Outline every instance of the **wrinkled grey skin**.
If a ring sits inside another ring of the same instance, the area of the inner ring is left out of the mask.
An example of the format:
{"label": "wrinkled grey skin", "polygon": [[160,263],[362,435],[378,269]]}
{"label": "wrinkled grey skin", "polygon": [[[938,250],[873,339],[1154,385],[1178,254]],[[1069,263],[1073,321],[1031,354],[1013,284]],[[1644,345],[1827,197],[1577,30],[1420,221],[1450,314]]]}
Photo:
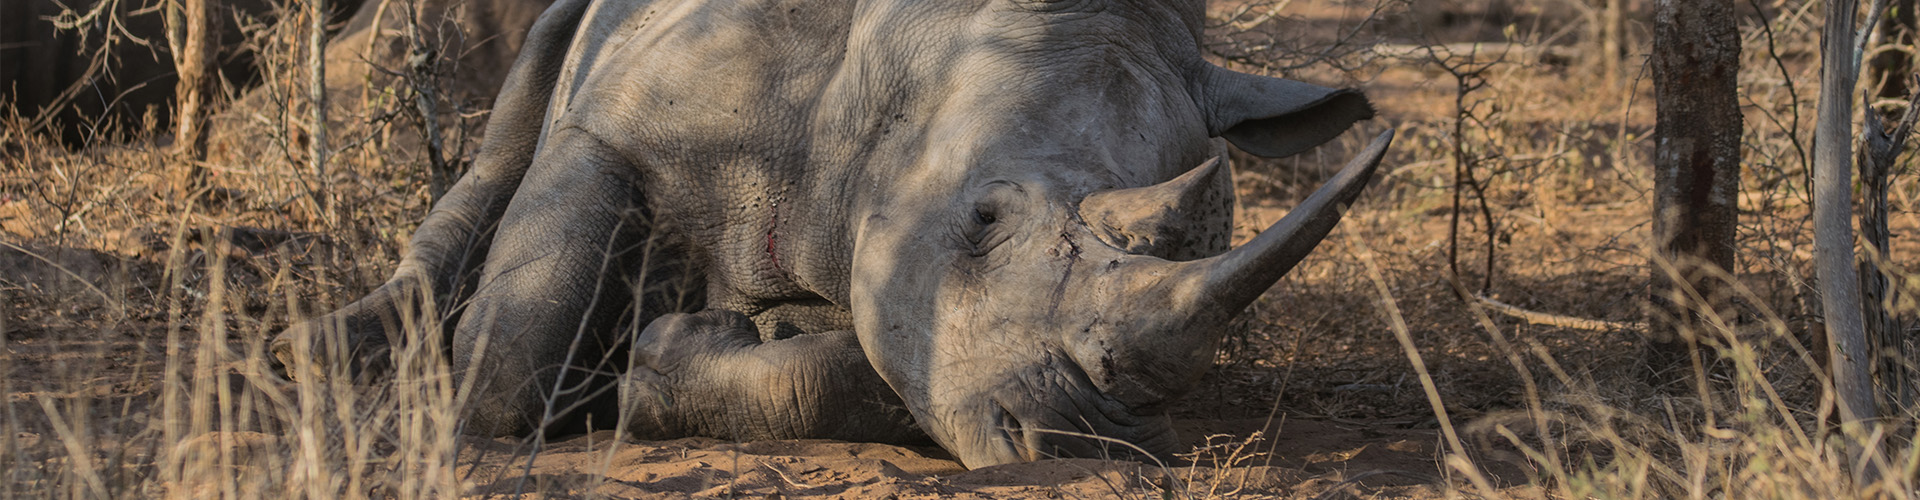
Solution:
{"label": "wrinkled grey skin", "polygon": [[[972,468],[1051,456],[1129,455],[1131,447],[1071,434],[1103,435],[1156,455],[1171,452],[1176,441],[1162,409],[1205,371],[1226,323],[1303,257],[1328,233],[1379,162],[1387,135],[1300,207],[1243,247],[1226,252],[1233,203],[1229,169],[1218,163],[1215,136],[1259,155],[1287,156],[1326,141],[1373,112],[1360,94],[1223,70],[1200,58],[1201,1],[1060,0],[672,1],[561,0],[538,21],[500,97],[476,168],[426,217],[394,279],[359,302],[285,333],[275,347],[283,361],[311,355],[290,339],[339,335],[355,349],[348,363],[366,372],[381,371],[388,328],[408,302],[426,298],[457,318],[451,348],[456,374],[477,370],[468,431],[492,435],[564,430],[582,414],[624,413],[628,431],[639,437],[820,438],[896,441],[928,436]],[[627,355],[620,334],[642,326]],[[605,389],[617,377],[620,406]]]}

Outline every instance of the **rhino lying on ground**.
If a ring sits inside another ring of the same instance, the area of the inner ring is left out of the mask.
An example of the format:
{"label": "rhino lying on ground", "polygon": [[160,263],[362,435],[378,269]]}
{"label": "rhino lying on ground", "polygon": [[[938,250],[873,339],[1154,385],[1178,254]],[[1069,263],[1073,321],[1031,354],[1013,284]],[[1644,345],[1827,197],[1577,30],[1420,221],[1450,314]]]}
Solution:
{"label": "rhino lying on ground", "polygon": [[477,164],[426,217],[392,280],[354,304],[283,333],[274,350],[284,362],[320,352],[295,339],[345,338],[356,370],[381,371],[391,331],[409,303],[431,300],[456,322],[450,344],[453,369],[480,383],[468,411],[467,432],[504,435],[577,430],[583,414],[624,416],[627,430],[641,438],[703,435],[734,439],[817,438],[896,441],[930,437],[971,468],[1043,457],[1172,453],[1176,440],[1163,409],[1207,369],[1225,324],[1306,255],[1330,231],[1383,156],[1389,133],[1276,225],[1230,252],[1231,177],[1210,137],[1222,137],[1255,155],[1286,156],[1323,143],[1373,112],[1359,93],[1234,72],[1203,62],[1199,49],[1204,7],[1201,1],[1002,0],[724,1],[561,0],[537,21],[498,99]]}

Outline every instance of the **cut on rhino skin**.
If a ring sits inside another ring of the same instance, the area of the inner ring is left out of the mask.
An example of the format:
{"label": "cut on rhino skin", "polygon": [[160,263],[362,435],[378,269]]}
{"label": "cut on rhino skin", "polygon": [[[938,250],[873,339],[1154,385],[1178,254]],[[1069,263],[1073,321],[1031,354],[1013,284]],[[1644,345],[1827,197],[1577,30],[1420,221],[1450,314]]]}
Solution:
{"label": "cut on rhino skin", "polygon": [[[634,437],[807,438],[936,442],[970,468],[1060,456],[1167,455],[1178,442],[1163,409],[1203,374],[1227,324],[1325,238],[1367,182],[1392,139],[1389,131],[1286,217],[1239,248],[1227,248],[1234,200],[1218,140],[1261,155],[1293,155],[1337,136],[1374,112],[1360,92],[1235,72],[1203,61],[1199,45],[1205,9],[1201,1],[1056,0],[676,1],[560,0],[536,22],[500,94],[476,166],[426,216],[393,278],[364,299],[283,332],[273,352],[290,365],[319,352],[345,352],[321,360],[377,381],[387,346],[434,337],[393,334],[408,310],[445,311],[452,369],[475,382],[464,430],[485,436],[573,432],[623,416]],[[328,351],[297,341],[311,337],[349,347]]]}

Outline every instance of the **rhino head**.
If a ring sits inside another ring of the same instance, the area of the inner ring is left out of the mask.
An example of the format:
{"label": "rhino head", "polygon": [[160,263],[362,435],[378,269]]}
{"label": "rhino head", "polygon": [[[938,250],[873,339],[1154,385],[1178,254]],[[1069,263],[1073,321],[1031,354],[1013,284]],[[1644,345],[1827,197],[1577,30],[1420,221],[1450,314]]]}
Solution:
{"label": "rhino head", "polygon": [[930,435],[970,468],[1054,456],[1126,455],[1135,447],[1153,455],[1170,453],[1176,444],[1164,406],[1192,386],[1208,366],[1228,322],[1302,259],[1332,228],[1379,161],[1391,134],[1383,134],[1360,158],[1283,219],[1238,249],[1226,250],[1233,206],[1230,175],[1211,138],[1223,138],[1250,153],[1273,157],[1292,155],[1331,139],[1374,112],[1360,93],[1229,71],[1202,60],[1198,45],[1203,17],[1201,2],[1057,0],[981,0],[973,2],[866,2],[857,10],[844,71],[860,84],[836,87],[866,99],[858,115],[885,122],[887,133],[863,151],[863,179],[846,187],[854,203],[847,222],[852,241],[848,302],[866,356]]}

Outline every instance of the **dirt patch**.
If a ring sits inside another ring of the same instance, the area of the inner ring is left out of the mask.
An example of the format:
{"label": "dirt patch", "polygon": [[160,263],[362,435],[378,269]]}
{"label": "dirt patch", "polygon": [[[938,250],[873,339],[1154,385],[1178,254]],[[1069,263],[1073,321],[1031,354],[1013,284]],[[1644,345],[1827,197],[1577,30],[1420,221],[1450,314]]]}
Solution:
{"label": "dirt patch", "polygon": [[[810,497],[833,498],[1089,498],[1176,496],[1266,498],[1311,498],[1336,488],[1354,488],[1384,498],[1441,498],[1434,429],[1402,429],[1394,422],[1357,422],[1237,420],[1181,420],[1176,425],[1197,451],[1170,465],[1090,459],[1058,459],[966,470],[939,449],[815,440],[730,443],[709,439],[638,442],[619,440],[610,430],[549,444],[527,467],[524,446],[517,442],[476,441],[462,455],[474,463],[462,471],[472,475],[476,494],[526,494],[631,498],[737,497],[758,498]],[[1521,478],[1517,469],[1503,465],[1497,477]]]}

